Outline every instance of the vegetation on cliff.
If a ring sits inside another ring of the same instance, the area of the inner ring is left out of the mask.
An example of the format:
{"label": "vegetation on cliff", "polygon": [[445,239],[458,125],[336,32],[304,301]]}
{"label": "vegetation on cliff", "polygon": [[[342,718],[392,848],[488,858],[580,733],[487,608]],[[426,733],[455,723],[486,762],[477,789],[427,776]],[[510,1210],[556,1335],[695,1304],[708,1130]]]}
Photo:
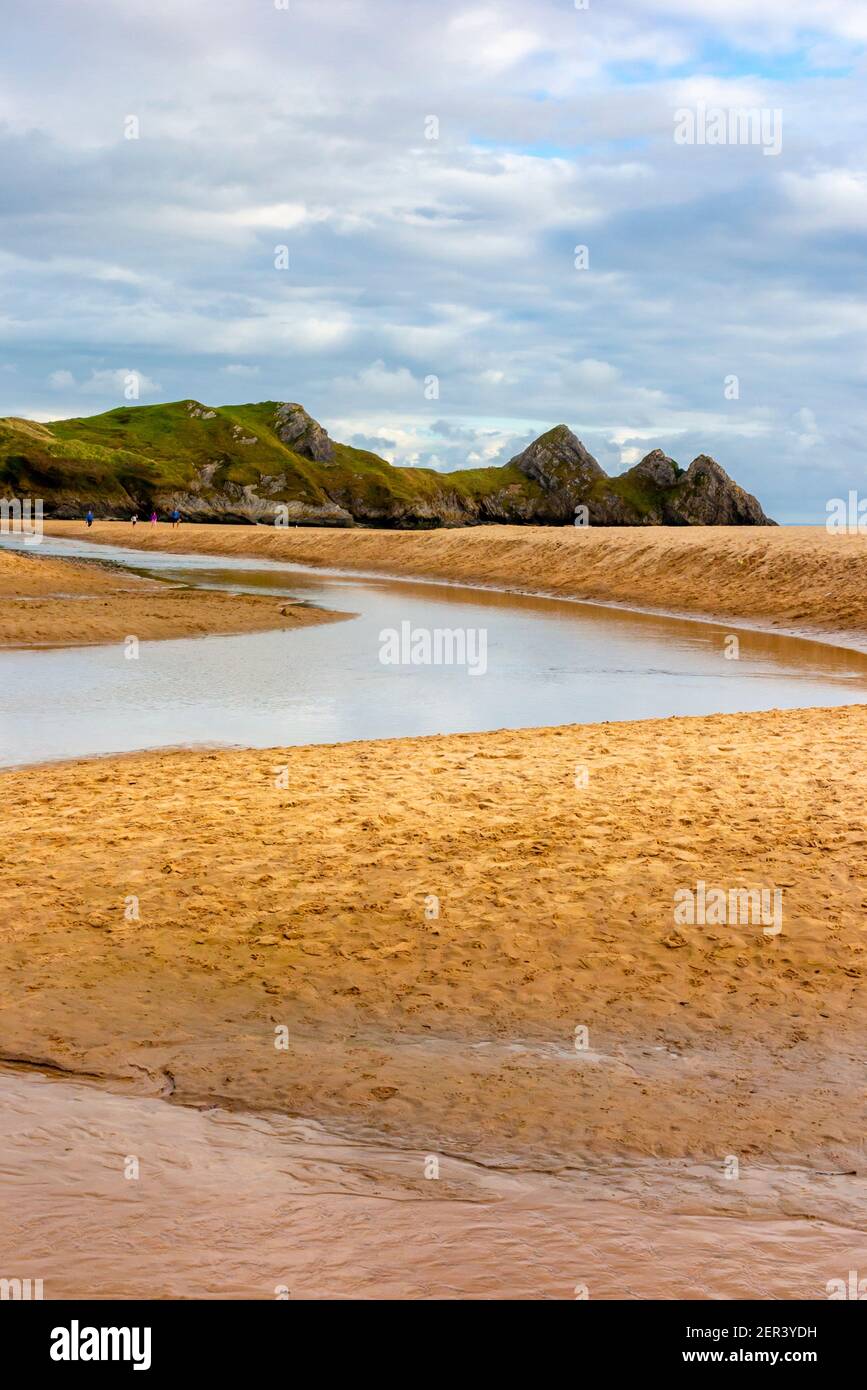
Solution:
{"label": "vegetation on cliff", "polygon": [[495,522],[565,524],[573,521],[576,507],[586,506],[591,524],[770,524],[757,501],[737,486],[714,461],[701,455],[685,471],[657,450],[621,476],[610,479],[565,424],[548,431],[506,465],[442,473],[431,469],[393,466],[374,453],[334,441],[299,404],[272,402],[213,408],[190,400],[160,405],[121,407],[102,414],[42,424],[14,417],[0,419],[0,496],[42,497],[47,516],[74,517],[90,506],[99,517],[124,517],[134,512],[179,510],[185,520],[267,522],[279,516],[291,523],[340,526],[365,525],[423,528]]}

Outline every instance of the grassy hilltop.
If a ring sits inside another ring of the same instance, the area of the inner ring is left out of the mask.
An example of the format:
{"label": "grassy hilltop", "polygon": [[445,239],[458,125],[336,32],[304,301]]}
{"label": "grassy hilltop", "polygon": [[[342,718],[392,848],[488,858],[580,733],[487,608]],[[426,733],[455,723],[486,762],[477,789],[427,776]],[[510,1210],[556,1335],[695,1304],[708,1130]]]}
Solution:
{"label": "grassy hilltop", "polygon": [[0,419],[0,496],[42,497],[47,515],[75,518],[90,505],[98,515],[124,517],[135,511],[179,509],[186,520],[271,522],[281,507],[291,521],[308,524],[426,527],[501,522],[571,523],[576,505],[585,503],[595,524],[671,524],[723,520],[756,524],[768,522],[757,503],[728,479],[719,466],[701,456],[685,471],[658,451],[618,478],[609,478],[565,425],[556,426],[504,466],[446,472],[393,466],[374,453],[337,442],[298,404],[271,401],[218,408],[187,400],[159,405],[125,406],[97,415],[42,424],[14,417]]}

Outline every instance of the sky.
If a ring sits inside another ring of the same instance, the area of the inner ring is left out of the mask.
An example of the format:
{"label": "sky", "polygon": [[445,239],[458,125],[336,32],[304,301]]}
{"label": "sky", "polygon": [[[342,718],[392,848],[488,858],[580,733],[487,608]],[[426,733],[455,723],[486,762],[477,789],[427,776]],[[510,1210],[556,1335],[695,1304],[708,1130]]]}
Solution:
{"label": "sky", "polygon": [[[852,0],[531,0],[49,0],[36,7],[0,0],[0,412],[43,420],[92,414],[124,404],[132,373],[143,404],[192,398],[211,405],[275,399],[301,402],[334,436],[400,463],[446,469],[504,462],[544,429],[566,422],[612,474],[659,446],[682,464],[709,452],[780,521],[824,522],[827,499],[867,488],[867,277],[864,264],[867,223],[867,3]],[[753,143],[728,130],[729,111],[763,112]],[[725,143],[707,133],[722,112]]]}

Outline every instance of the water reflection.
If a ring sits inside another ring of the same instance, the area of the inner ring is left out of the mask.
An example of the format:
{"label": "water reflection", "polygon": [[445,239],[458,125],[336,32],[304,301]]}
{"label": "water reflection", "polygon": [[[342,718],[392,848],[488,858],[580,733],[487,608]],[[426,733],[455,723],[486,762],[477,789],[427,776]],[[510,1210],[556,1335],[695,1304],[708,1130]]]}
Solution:
{"label": "water reflection", "polygon": [[[108,558],[174,583],[295,596],[316,605],[359,614],[348,622],[295,631],[142,643],[139,661],[127,661],[120,646],[0,653],[0,763],[8,764],[160,746],[211,743],[262,747],[722,712],[850,703],[860,700],[867,685],[867,655],[797,638],[740,631],[738,660],[725,659],[728,627],[552,599],[424,583],[312,571],[277,563],[152,554],[112,547],[46,538],[42,553]],[[479,679],[456,666],[385,666],[380,660],[380,633],[407,621],[415,628],[474,628],[487,632],[487,672]]]}

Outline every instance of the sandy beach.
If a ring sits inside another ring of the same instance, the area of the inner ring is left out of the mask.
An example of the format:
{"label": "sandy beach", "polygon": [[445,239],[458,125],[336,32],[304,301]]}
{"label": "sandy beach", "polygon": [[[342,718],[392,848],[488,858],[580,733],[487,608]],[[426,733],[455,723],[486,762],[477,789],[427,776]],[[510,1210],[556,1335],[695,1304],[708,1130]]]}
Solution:
{"label": "sandy beach", "polygon": [[[693,527],[601,528],[498,526],[419,532],[260,526],[201,526],[138,528],[135,533],[124,522],[96,522],[87,536],[92,541],[168,551],[256,557],[305,564],[492,586],[732,621],[793,632],[820,635],[867,647],[867,540],[861,535],[830,534],[824,527]],[[83,534],[82,522],[46,522],[48,535],[75,537]]]}
{"label": "sandy beach", "polygon": [[867,181],[858,75],[864,69],[867,3],[399,3],[124,4],[90,0],[5,14],[0,406],[0,1301],[37,1302],[14,1345],[35,1363],[115,1362],[137,1370],[285,1375],[296,1315],[241,1302],[570,1301],[582,1351],[621,1373],[711,1364],[815,1365],[826,1378],[860,1362],[856,1319],[825,1304],[867,1300],[867,493],[862,272]]}
{"label": "sandy beach", "polygon": [[253,595],[189,589],[157,582],[93,562],[42,557],[34,546],[34,553],[23,554],[0,550],[0,647],[75,646],[123,642],[130,634],[143,641],[244,633],[342,620],[346,615],[299,603]]}
{"label": "sandy beach", "polygon": [[[850,1170],[863,1162],[864,886],[855,869],[867,838],[861,822],[867,710],[857,707],[280,750],[156,753],[8,772],[3,777],[2,903],[3,1057],[116,1080],[183,1102],[278,1110],[441,1151],[565,1161],[589,1154],[752,1156]],[[700,882],[782,890],[783,928],[776,936],[756,925],[675,925],[675,894]]]}
{"label": "sandy beach", "polygon": [[[68,1207],[58,1256],[43,1253],[55,1289],[79,1293],[78,1224],[132,1219],[120,1194],[105,1134],[125,1153],[154,1145],[165,1205],[148,1208],[149,1267],[110,1250],[89,1273],[97,1293],[226,1292],[203,1232],[190,1227],[187,1263],[173,1260],[177,1144],[210,1156],[213,1221],[225,1207],[225,1186],[249,1174],[249,1244],[262,1226],[271,1284],[238,1249],[235,1290],[266,1298],[281,1272],[282,1226],[303,1211],[308,1233],[292,1256],[291,1282],[313,1293],[570,1297],[571,1249],[593,1245],[578,1263],[601,1297],[816,1296],[827,1278],[858,1263],[863,1212],[866,931],[863,874],[867,706],[850,705],[282,748],[168,749],[4,770],[0,856],[0,1061],[11,1096],[16,1192],[31,1193],[32,1132],[63,1131],[65,1107],[98,1128],[70,1162],[95,1198]],[[651,607],[730,615],[739,602],[745,620],[865,640],[858,553],[835,586],[837,556],[822,532],[660,533],[620,536],[437,534],[271,532],[262,528],[190,527],[135,537],[137,547],[272,558],[539,589]],[[342,616],[268,597],[176,590],[99,563],[0,553],[0,592],[6,641],[85,642],[246,630]],[[395,1271],[384,1284],[377,1263],[348,1277],[384,1200],[410,1203],[386,1230]],[[274,1215],[271,1172],[296,1140],[313,1177]],[[712,892],[765,894],[769,912],[716,920],[703,906]],[[423,1168],[432,1156],[445,1165],[433,1245]],[[324,1171],[345,1187],[341,1235],[318,1176]],[[41,1250],[36,1189],[17,1239]],[[53,1165],[48,1191],[66,1213],[65,1176]],[[96,524],[93,539],[131,543],[116,525]],[[759,582],[772,553],[777,585]],[[725,577],[733,565],[744,572],[742,591]],[[725,1252],[704,1270],[707,1242]],[[745,1180],[724,1181],[734,1160]]]}

